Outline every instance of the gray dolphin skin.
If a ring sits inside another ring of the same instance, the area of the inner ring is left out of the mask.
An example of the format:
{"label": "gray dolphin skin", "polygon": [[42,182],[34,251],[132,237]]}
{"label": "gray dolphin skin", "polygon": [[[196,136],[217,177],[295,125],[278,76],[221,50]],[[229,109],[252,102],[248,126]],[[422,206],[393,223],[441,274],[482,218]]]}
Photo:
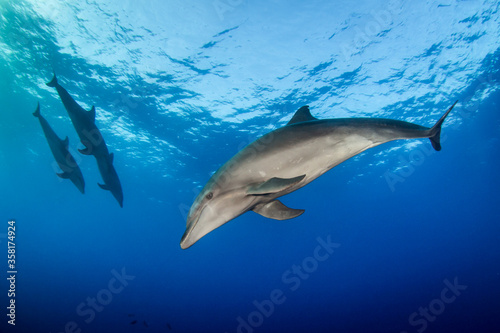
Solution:
{"label": "gray dolphin skin", "polygon": [[100,131],[95,124],[96,111],[94,105],[89,112],[83,109],[58,82],[55,73],[53,78],[47,85],[56,89],[79,137],[86,149],[79,149],[79,152],[85,155],[94,155],[104,184],[98,184],[101,189],[109,190],[118,202],[121,208],[123,205],[123,193],[120,181],[113,165],[113,153],[110,154]]}
{"label": "gray dolphin skin", "polygon": [[208,233],[246,212],[250,210],[265,217],[278,220],[284,220],[294,218],[302,214],[305,210],[289,208],[276,199],[306,185],[326,172],[346,160],[368,149],[390,141],[406,139],[429,138],[435,150],[441,150],[440,139],[441,125],[457,102],[455,102],[431,129],[399,120],[360,118],[318,120],[311,115],[308,105],[301,107],[286,126],[273,131],[261,137],[241,150],[214,174],[196,198],[188,214],[186,230],[180,242],[181,249],[187,249]]}
{"label": "gray dolphin skin", "polygon": [[78,188],[81,193],[84,193],[85,184],[83,176],[79,167],[74,158],[69,151],[68,148],[69,141],[67,136],[64,140],[61,140],[53,130],[45,118],[40,114],[40,104],[38,103],[36,110],[33,115],[38,118],[52,153],[58,165],[63,172],[61,173],[55,173],[60,177],[64,179],[69,179]]}

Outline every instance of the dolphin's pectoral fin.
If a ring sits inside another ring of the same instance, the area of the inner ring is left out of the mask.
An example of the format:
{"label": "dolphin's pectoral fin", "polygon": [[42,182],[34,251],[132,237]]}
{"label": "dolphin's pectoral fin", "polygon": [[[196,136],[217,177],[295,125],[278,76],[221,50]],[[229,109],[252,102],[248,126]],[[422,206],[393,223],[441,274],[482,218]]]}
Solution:
{"label": "dolphin's pectoral fin", "polygon": [[274,200],[266,204],[260,204],[253,208],[253,211],[265,217],[278,220],[282,220],[291,219],[296,217],[302,214],[306,210],[298,209],[292,209],[286,206],[278,200]]}
{"label": "dolphin's pectoral fin", "polygon": [[78,149],[79,152],[84,155],[91,155],[90,149],[87,147],[83,149]]}
{"label": "dolphin's pectoral fin", "polygon": [[106,190],[110,190],[110,188],[106,185],[105,185],[98,183],[98,185],[101,189]]}
{"label": "dolphin's pectoral fin", "polygon": [[301,181],[305,176],[305,174],[296,177],[287,179],[274,177],[262,183],[252,186],[247,190],[247,194],[252,195],[263,195],[273,193],[277,193],[285,190],[291,187]]}
{"label": "dolphin's pectoral fin", "polygon": [[79,152],[84,155],[92,155],[92,150],[90,144],[85,144],[83,141],[82,144],[84,144],[85,148],[83,149],[78,149]]}
{"label": "dolphin's pectoral fin", "polygon": [[66,172],[62,172],[64,173],[56,173],[56,175],[63,179],[68,179],[70,176],[70,174]]}

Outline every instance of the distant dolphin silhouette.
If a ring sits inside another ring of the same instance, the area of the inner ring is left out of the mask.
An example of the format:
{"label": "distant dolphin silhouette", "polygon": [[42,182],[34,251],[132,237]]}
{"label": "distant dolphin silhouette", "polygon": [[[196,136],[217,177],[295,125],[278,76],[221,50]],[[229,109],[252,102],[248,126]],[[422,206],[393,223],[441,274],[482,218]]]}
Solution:
{"label": "distant dolphin silhouette", "polygon": [[99,157],[96,156],[97,165],[104,182],[104,184],[97,184],[101,189],[110,191],[115,198],[118,202],[121,208],[123,205],[123,194],[121,184],[113,164],[114,153],[108,154],[110,155]]}
{"label": "distant dolphin silhouette", "polygon": [[180,243],[182,249],[188,248],[205,235],[229,221],[250,210],[268,218],[279,220],[295,218],[303,213],[303,209],[292,209],[275,199],[303,187],[329,170],[346,160],[368,149],[390,141],[402,139],[429,138],[435,150],[441,150],[440,139],[441,125],[456,103],[456,101],[431,129],[407,122],[387,119],[375,119],[363,118],[318,120],[311,115],[308,106],[301,107],[286,126],[273,131],[261,137],[241,150],[214,174],[196,198],[188,214],[186,229]]}
{"label": "distant dolphin silhouette", "polygon": [[69,140],[67,136],[64,140],[61,140],[53,130],[45,118],[40,114],[40,104],[38,103],[36,110],[33,115],[38,118],[52,153],[57,163],[63,172],[64,173],[55,173],[60,177],[64,179],[68,179],[79,189],[81,193],[84,193],[85,181],[78,165],[68,149]]}
{"label": "distant dolphin silhouette", "polygon": [[93,155],[96,159],[100,173],[105,184],[98,184],[100,188],[110,191],[122,208],[123,206],[123,194],[121,184],[113,164],[113,154],[110,154],[101,133],[95,124],[95,119],[96,113],[94,105],[90,111],[85,111],[58,82],[55,73],[53,79],[47,85],[51,87],[55,87],[66,109],[76,131],[85,149],[79,150],[83,155]]}
{"label": "distant dolphin silhouette", "polygon": [[54,74],[53,79],[46,86],[57,88],[56,89],[66,109],[76,131],[82,143],[85,147],[85,149],[79,149],[80,153],[87,155],[102,156],[110,155],[101,133],[95,124],[96,111],[94,106],[92,106],[91,110],[87,111],[82,108],[58,82],[56,75]]}

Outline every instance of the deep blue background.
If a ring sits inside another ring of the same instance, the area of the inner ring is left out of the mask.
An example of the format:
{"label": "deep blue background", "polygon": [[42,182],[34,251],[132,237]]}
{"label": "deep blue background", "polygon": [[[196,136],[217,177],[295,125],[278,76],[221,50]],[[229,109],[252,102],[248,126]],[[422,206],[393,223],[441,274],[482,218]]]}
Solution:
{"label": "deep blue background", "polygon": [[[210,115],[218,109],[209,105],[197,111],[186,101],[184,112],[161,113],[152,97],[165,93],[162,85],[149,83],[139,76],[125,76],[128,86],[114,82],[122,77],[111,69],[62,51],[50,22],[37,15],[28,2],[5,2],[2,6],[2,39],[14,52],[0,60],[0,186],[1,249],[6,252],[7,219],[15,218],[17,231],[16,328],[6,324],[6,258],[1,261],[0,332],[64,332],[66,323],[74,321],[83,332],[238,332],[239,319],[263,318],[254,332],[416,332],[423,326],[410,324],[409,316],[439,299],[447,279],[468,287],[427,326],[425,332],[497,332],[500,328],[500,182],[499,51],[494,47],[480,65],[480,71],[438,104],[411,99],[386,107],[386,117],[413,121],[430,127],[456,98],[460,101],[443,127],[443,150],[435,153],[427,140],[419,140],[420,144],[401,149],[402,141],[385,144],[346,162],[299,191],[282,198],[286,205],[307,210],[301,217],[287,221],[268,220],[250,211],[211,233],[187,250],[180,250],[179,243],[185,227],[185,215],[194,198],[211,174],[245,144],[281,125],[301,105],[310,103],[313,114],[323,113],[336,118],[335,111],[314,107],[326,91],[290,94],[279,101],[267,101],[268,113],[236,124]],[[115,157],[115,166],[122,182],[125,200],[122,210],[111,195],[96,186],[101,180],[93,158],[79,155],[80,166],[87,182],[84,196],[68,181],[60,181],[52,166],[53,159],[38,123],[31,114],[40,100],[43,113],[61,137],[68,135],[72,149],[79,147],[75,132],[57,95],[43,85],[56,70],[62,84],[86,109],[95,103],[98,115],[97,123]],[[310,261],[321,237],[341,245],[326,260],[319,263],[294,291],[282,276],[294,266]],[[115,270],[135,277],[108,302],[89,324],[76,310],[81,303],[106,292]],[[157,83],[173,82],[167,105],[198,98],[204,91],[193,91],[163,72],[158,74]],[[139,139],[111,129],[121,119],[172,145],[138,144]],[[256,315],[255,301],[268,304],[272,290],[281,290],[284,296],[269,316]],[[310,80],[323,72],[326,66],[311,66]],[[404,163],[414,156],[424,156],[411,167]],[[392,188],[387,181],[388,177],[402,177]],[[112,82],[101,85],[94,75]],[[207,81],[206,91],[214,87]]]}

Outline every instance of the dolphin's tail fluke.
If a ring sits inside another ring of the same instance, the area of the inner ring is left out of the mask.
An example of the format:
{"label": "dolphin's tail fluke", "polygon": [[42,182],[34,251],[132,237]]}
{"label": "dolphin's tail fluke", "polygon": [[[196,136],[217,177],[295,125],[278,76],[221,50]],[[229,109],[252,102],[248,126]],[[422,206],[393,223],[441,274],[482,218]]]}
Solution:
{"label": "dolphin's tail fluke", "polygon": [[40,115],[40,106],[39,101],[36,109],[34,113],[33,114],[34,116],[38,118]]}
{"label": "dolphin's tail fluke", "polygon": [[58,83],[57,78],[55,72],[54,75],[51,81],[45,84],[48,86],[51,87],[55,87]]}
{"label": "dolphin's tail fluke", "polygon": [[430,130],[430,136],[429,138],[431,142],[433,147],[436,151],[440,151],[441,149],[440,138],[441,128],[442,124],[447,116],[456,104],[459,101],[457,100],[446,112],[437,122]]}

